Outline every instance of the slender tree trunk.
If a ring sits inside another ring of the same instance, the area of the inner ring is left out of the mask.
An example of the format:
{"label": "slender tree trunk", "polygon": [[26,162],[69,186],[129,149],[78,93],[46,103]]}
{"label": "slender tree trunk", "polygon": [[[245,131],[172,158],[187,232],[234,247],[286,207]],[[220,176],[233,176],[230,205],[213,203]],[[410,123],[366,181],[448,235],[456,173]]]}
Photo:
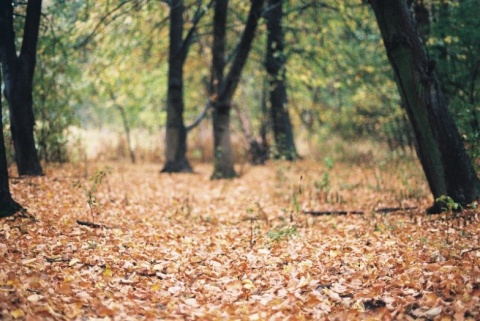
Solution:
{"label": "slender tree trunk", "polygon": [[[405,0],[370,0],[382,35],[388,58],[395,74],[395,79],[404,103],[418,143],[417,153],[422,165],[431,190],[435,199],[443,195],[447,195],[464,206],[473,201],[480,195],[480,182],[475,172],[454,122],[449,112],[441,91],[439,82],[434,70],[435,64],[428,56]],[[435,203],[429,211],[434,213],[441,211],[441,204]]]}
{"label": "slender tree trunk", "polygon": [[135,163],[136,161],[135,155],[132,146],[131,141],[130,128],[125,110],[125,108],[120,105],[116,104],[115,107],[119,110],[122,120],[123,126],[125,131],[126,141],[130,159],[132,163]]}
{"label": "slender tree trunk", "polygon": [[33,87],[33,78],[36,61],[36,48],[37,44],[41,11],[41,0],[28,0],[22,46],[18,58],[16,53],[15,42],[15,36],[13,28],[13,10],[11,0],[0,0],[0,30],[3,40],[0,46],[0,58],[4,74],[5,94],[9,107],[12,137],[14,144],[17,167],[20,175],[43,175],[34,140],[34,122],[32,91]]}
{"label": "slender tree trunk", "polygon": [[226,17],[228,6],[228,0],[216,0],[214,19],[214,36],[213,51],[212,74],[212,103],[214,108],[213,115],[214,147],[214,172],[211,177],[215,179],[235,177],[233,153],[230,135],[230,113],[233,96],[238,85],[242,71],[249,54],[263,6],[265,0],[252,0],[250,9],[246,24],[235,55],[228,73],[224,78],[225,56],[225,43]]}
{"label": "slender tree trunk", "polygon": [[[13,200],[9,188],[8,171],[3,130],[2,113],[3,109],[2,102],[2,95],[0,92],[0,218],[10,216],[22,209],[20,205]],[[0,73],[0,85],[2,82],[1,71]],[[0,37],[0,41],[3,41],[2,37]]]}
{"label": "slender tree trunk", "polygon": [[[233,106],[238,116],[245,139],[249,146],[248,153],[248,157],[250,164],[257,165],[263,165],[267,161],[269,156],[269,152],[268,147],[266,143],[266,135],[264,136],[266,124],[263,124],[264,120],[262,115],[261,120],[260,137],[256,138],[251,129],[251,124],[250,115],[242,111],[238,106],[234,104]],[[263,114],[263,109],[264,97],[261,97],[261,108]]]}
{"label": "slender tree trunk", "polygon": [[261,117],[260,134],[261,144],[265,147],[267,154],[267,160],[269,156],[269,146],[267,138],[270,126],[270,118],[268,112],[268,102],[267,104],[268,98],[269,88],[268,79],[264,78],[262,82],[261,111]]}
{"label": "slender tree trunk", "polygon": [[170,8],[170,36],[169,59],[168,81],[167,104],[167,119],[166,142],[166,148],[165,152],[166,162],[161,172],[192,172],[192,169],[186,157],[187,145],[187,132],[184,123],[183,115],[184,109],[183,86],[183,68],[186,54],[183,39],[183,29],[184,24],[183,17],[184,7],[183,0],[172,0]]}
{"label": "slender tree trunk", "polygon": [[265,65],[269,76],[270,96],[270,108],[273,129],[276,146],[276,157],[291,160],[295,159],[297,155],[294,139],[293,131],[287,107],[287,93],[285,83],[286,73],[282,24],[283,14],[282,0],[268,0],[268,14],[266,15],[267,25],[267,49]]}

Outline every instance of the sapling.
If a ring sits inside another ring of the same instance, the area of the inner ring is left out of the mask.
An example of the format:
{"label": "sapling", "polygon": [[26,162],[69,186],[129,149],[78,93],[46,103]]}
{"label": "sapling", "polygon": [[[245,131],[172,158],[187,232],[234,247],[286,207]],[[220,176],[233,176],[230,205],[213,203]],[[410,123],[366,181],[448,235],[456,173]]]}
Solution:
{"label": "sapling", "polygon": [[447,224],[447,230],[446,232],[447,236],[446,243],[449,244],[449,229],[450,227],[448,218],[448,214],[451,214],[455,212],[462,211],[463,211],[463,207],[459,203],[455,202],[452,198],[446,195],[443,195],[439,197],[434,200],[439,203],[443,203],[445,205],[443,206],[442,207],[442,212],[445,212]]}
{"label": "sapling", "polygon": [[98,214],[97,210],[99,206],[96,194],[99,186],[104,182],[107,175],[110,171],[110,167],[106,167],[101,170],[96,170],[89,179],[91,183],[89,187],[83,184],[78,180],[74,181],[72,185],[73,187],[81,189],[85,195],[92,219],[92,223],[94,220],[95,214]]}

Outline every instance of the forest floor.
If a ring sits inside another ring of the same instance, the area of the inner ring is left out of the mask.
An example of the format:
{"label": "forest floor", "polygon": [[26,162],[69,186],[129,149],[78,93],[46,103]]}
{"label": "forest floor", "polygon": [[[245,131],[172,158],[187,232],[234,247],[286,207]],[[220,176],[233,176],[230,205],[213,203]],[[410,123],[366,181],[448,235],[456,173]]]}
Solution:
{"label": "forest floor", "polygon": [[[480,320],[480,226],[477,210],[426,216],[423,212],[433,202],[417,163],[399,161],[384,162],[376,166],[321,163],[305,160],[294,163],[272,162],[265,166],[237,168],[243,176],[232,180],[210,181],[211,165],[195,164],[196,174],[159,174],[161,165],[113,163],[70,164],[48,168],[45,177],[10,179],[14,198],[27,208],[28,212],[0,220],[0,319],[47,320],[156,320],[439,320]],[[106,165],[110,167],[105,177],[99,175]]]}

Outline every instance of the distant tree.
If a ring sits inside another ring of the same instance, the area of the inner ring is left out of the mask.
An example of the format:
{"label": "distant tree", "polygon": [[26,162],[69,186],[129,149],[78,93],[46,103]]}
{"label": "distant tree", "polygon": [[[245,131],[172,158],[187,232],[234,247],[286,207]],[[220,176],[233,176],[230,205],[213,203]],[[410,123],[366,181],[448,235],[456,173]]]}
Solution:
{"label": "distant tree", "polygon": [[227,75],[224,77],[224,72],[226,60],[225,50],[226,38],[226,20],[228,9],[228,0],[219,0],[215,2],[213,34],[214,34],[212,64],[212,90],[211,100],[213,108],[214,161],[214,171],[212,179],[231,178],[236,175],[234,168],[233,152],[231,144],[230,129],[230,113],[233,96],[238,85],[242,71],[248,57],[263,7],[264,0],[252,0],[246,24]]}
{"label": "distant tree", "polygon": [[269,82],[270,106],[271,121],[273,129],[276,147],[276,157],[288,160],[292,160],[297,157],[297,153],[294,141],[293,131],[287,106],[287,92],[285,82],[286,75],[285,64],[284,44],[282,24],[283,14],[283,0],[268,0],[268,7],[266,15],[267,29],[267,45],[265,65],[268,75]]}
{"label": "distant tree", "polygon": [[13,8],[12,0],[0,0],[0,30],[2,40],[0,44],[0,59],[3,71],[5,88],[5,94],[9,107],[11,131],[15,150],[15,158],[20,175],[43,175],[34,140],[34,121],[32,92],[34,71],[36,63],[36,53],[42,4],[42,0],[31,0],[27,2],[25,22],[23,30],[22,44],[19,55],[17,57],[16,40],[14,29]]}
{"label": "distant tree", "polygon": [[[14,201],[11,195],[9,187],[8,172],[6,155],[4,139],[3,130],[2,112],[3,110],[1,93],[0,96],[0,218],[10,216],[22,209],[22,208],[18,203]],[[0,33],[0,43],[4,40]],[[0,84],[1,82],[1,73],[0,71]]]}
{"label": "distant tree", "polygon": [[[450,197],[456,202],[466,206],[480,196],[480,182],[468,156],[459,133],[445,101],[435,71],[435,62],[431,60],[420,37],[420,33],[415,24],[410,9],[405,0],[370,0],[384,43],[388,59],[393,69],[396,83],[405,106],[417,140],[417,152],[431,190],[435,199],[443,195]],[[440,204],[436,203],[429,209],[429,213],[435,213],[441,210]]]}

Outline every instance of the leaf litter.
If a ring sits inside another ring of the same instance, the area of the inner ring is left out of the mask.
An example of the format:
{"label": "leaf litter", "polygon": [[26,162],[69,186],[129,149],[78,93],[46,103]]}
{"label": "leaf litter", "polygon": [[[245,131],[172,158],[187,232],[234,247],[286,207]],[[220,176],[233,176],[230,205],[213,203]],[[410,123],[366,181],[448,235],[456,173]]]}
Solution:
{"label": "leaf litter", "polygon": [[[330,169],[311,161],[303,160],[295,163],[275,162],[263,167],[245,167],[241,179],[209,181],[210,166],[196,164],[197,174],[159,174],[157,165],[108,164],[111,168],[103,183],[95,187],[96,212],[90,211],[84,193],[71,185],[76,180],[87,186],[95,170],[90,163],[89,175],[83,175],[86,169],[74,164],[49,169],[46,176],[11,180],[14,197],[37,219],[20,215],[0,220],[0,319],[5,320],[136,320],[140,319],[233,320],[480,320],[480,265],[479,224],[476,210],[427,216],[422,212],[431,202],[420,170],[411,164],[394,164],[380,172],[365,166],[352,167],[341,163]],[[326,216],[307,215],[308,211],[333,212]],[[327,170],[329,174],[328,186],[319,183]],[[374,211],[380,208],[399,209],[390,213]],[[105,164],[95,164],[100,171]]]}

